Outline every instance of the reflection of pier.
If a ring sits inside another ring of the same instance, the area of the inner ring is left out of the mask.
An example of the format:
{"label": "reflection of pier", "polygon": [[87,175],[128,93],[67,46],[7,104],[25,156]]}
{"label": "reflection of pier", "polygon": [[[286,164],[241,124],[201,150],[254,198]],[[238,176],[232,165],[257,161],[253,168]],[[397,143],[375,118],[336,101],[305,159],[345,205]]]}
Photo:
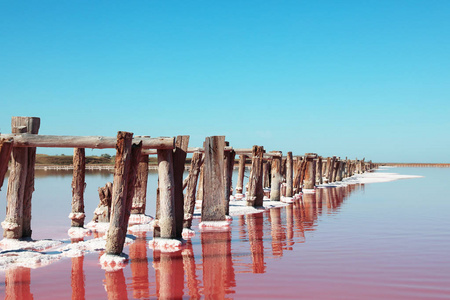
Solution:
{"label": "reflection of pier", "polygon": [[33,298],[30,287],[30,278],[31,280],[30,272],[30,268],[18,267],[17,268],[11,269],[6,270],[5,279],[5,285],[6,299],[17,300],[32,300]]}

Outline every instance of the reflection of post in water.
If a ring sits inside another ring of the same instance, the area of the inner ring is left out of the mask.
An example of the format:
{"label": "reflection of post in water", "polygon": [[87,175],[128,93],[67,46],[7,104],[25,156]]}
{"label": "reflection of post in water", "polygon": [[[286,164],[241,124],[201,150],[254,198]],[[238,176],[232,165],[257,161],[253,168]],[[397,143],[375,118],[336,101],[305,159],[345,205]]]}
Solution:
{"label": "reflection of post in water", "polygon": [[83,268],[84,260],[84,255],[80,256],[71,258],[72,262],[71,276],[72,298],[74,300],[86,299],[85,298],[85,276]]}
{"label": "reflection of post in water", "polygon": [[246,216],[248,229],[249,239],[252,261],[252,273],[265,273],[264,251],[263,238],[263,213],[259,213],[257,214],[250,214]]}
{"label": "reflection of post in water", "polygon": [[118,269],[120,270],[108,272],[110,271],[105,271],[105,287],[108,297],[109,300],[117,299],[118,300],[128,299],[127,293],[125,275],[124,277],[123,269]]}
{"label": "reflection of post in water", "polygon": [[315,199],[316,201],[317,213],[318,215],[322,215],[323,208],[323,204],[322,200],[324,192],[324,189],[320,188],[321,189],[316,189]]}
{"label": "reflection of post in water", "polygon": [[298,199],[294,201],[293,206],[293,212],[295,224],[294,237],[296,237],[298,242],[304,243],[305,239],[303,223],[304,211],[302,203],[302,201]]}
{"label": "reflection of post in water", "polygon": [[132,280],[133,298],[141,299],[150,297],[149,290],[148,262],[147,257],[147,251],[146,234],[144,231],[141,235],[140,233],[138,237],[129,247],[129,256],[131,264]]}
{"label": "reflection of post in water", "polygon": [[226,295],[232,294],[235,292],[232,288],[236,286],[235,277],[231,252],[231,231],[218,232],[204,231],[201,234],[203,265],[203,275],[204,295],[206,299],[214,298],[215,299],[224,299]]}
{"label": "reflection of post in water", "polygon": [[33,295],[31,294],[30,285],[31,276],[29,268],[19,267],[13,269],[9,269],[5,271],[5,295],[6,295],[5,299],[18,300],[24,300],[33,299]]}
{"label": "reflection of post in water", "polygon": [[281,208],[271,208],[270,211],[271,234],[272,236],[272,252],[274,256],[282,256],[283,254],[283,242],[285,241],[286,237],[283,229],[281,223]]}
{"label": "reflection of post in water", "polygon": [[317,217],[316,200],[315,196],[316,197],[314,193],[304,193],[302,196],[305,214],[304,219],[304,227],[306,231],[310,231],[314,230],[314,223]]}
{"label": "reflection of post in water", "polygon": [[[285,207],[286,211],[286,230],[287,234],[286,237],[287,241],[287,245],[290,246],[294,245],[293,235],[294,237],[293,231],[293,227],[294,223],[293,218],[293,205],[289,205]],[[292,247],[288,247],[287,250],[292,250]]]}
{"label": "reflection of post in water", "polygon": [[157,297],[163,299],[174,299],[183,298],[184,278],[183,259],[181,255],[181,251],[173,252],[162,252],[155,250],[153,251],[154,257],[154,264],[156,284],[156,289]]}
{"label": "reflection of post in water", "polygon": [[199,281],[196,274],[196,267],[194,255],[191,240],[188,240],[185,247],[182,251],[183,264],[187,282],[188,293],[189,297],[193,299],[197,299],[201,298],[198,285]]}
{"label": "reflection of post in water", "polygon": [[245,215],[240,215],[239,217],[238,215],[239,231],[239,238],[243,240],[247,239],[246,238],[247,234],[245,230],[246,229],[245,226],[246,221],[245,219]]}

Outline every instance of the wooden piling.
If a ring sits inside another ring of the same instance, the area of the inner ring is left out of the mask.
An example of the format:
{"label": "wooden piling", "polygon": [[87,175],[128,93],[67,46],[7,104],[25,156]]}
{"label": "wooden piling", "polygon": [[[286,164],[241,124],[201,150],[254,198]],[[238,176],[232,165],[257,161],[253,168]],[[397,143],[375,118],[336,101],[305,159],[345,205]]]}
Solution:
{"label": "wooden piling", "polygon": [[316,184],[318,185],[323,183],[322,170],[322,158],[323,157],[319,156],[316,159]]}
{"label": "wooden piling", "polygon": [[327,160],[327,170],[328,174],[327,175],[328,183],[334,182],[332,180],[332,179],[334,167],[335,162],[336,158],[336,156],[332,156],[329,161],[329,166]]}
{"label": "wooden piling", "polygon": [[286,197],[292,197],[293,195],[293,161],[292,152],[288,152],[287,154],[286,161]]}
{"label": "wooden piling", "polygon": [[156,236],[154,230],[154,237],[159,237],[168,239],[172,239],[176,238],[176,224],[175,211],[174,187],[173,164],[173,152],[170,150],[166,150],[158,150],[158,165],[159,207],[157,210],[157,216],[159,227],[158,236]]}
{"label": "wooden piling", "polygon": [[315,158],[318,156],[314,153],[307,153],[305,154],[306,164],[306,169],[304,181],[304,189],[314,189],[316,180],[316,177],[315,173],[316,169],[315,164]]}
{"label": "wooden piling", "polygon": [[247,205],[255,207],[263,205],[264,193],[262,181],[262,176],[264,149],[262,146],[258,146],[254,145],[252,151],[252,167],[250,173],[248,185],[247,195],[246,200],[247,198]]}
{"label": "wooden piling", "polygon": [[271,183],[270,182],[271,165],[271,161],[264,161],[263,164],[263,187],[265,188],[269,188]]}
{"label": "wooden piling", "polygon": [[[204,188],[203,190],[204,184],[204,179],[203,181],[204,175],[204,164],[202,164],[200,168],[200,172],[198,184],[196,199],[199,200],[203,200],[204,198]],[[204,162],[204,158],[203,156],[203,160]]]}
{"label": "wooden piling", "polygon": [[231,151],[225,151],[224,154],[224,204],[225,214],[229,216],[229,205],[230,197],[232,194],[232,177],[235,159],[236,154],[234,150],[229,150]]}
{"label": "wooden piling", "polygon": [[281,172],[282,164],[282,153],[278,151],[273,151],[270,153],[279,154],[277,155],[272,157],[271,174],[271,186],[270,197],[271,201],[280,201],[281,197],[281,193],[280,189],[282,181],[282,176]]}
{"label": "wooden piling", "polygon": [[72,192],[72,210],[70,215],[71,221],[71,227],[83,227],[85,218],[84,201],[84,192],[86,184],[85,181],[85,148],[74,148],[73,165],[73,169]]}
{"label": "wooden piling", "polygon": [[122,252],[126,235],[134,190],[137,168],[142,147],[142,142],[137,145],[132,145],[133,133],[127,132],[119,131],[117,135],[116,153],[114,179],[112,189],[112,198],[110,224],[108,232],[108,237],[105,249],[106,253],[112,255],[120,255]]}
{"label": "wooden piling", "polygon": [[131,211],[132,214],[145,214],[146,206],[147,187],[148,181],[148,173],[149,155],[141,154],[140,161],[138,165],[136,177],[136,183],[134,187],[134,196],[132,200],[132,204]]}
{"label": "wooden piling", "polygon": [[239,161],[238,176],[236,188],[236,194],[243,194],[243,186],[245,171],[245,164],[247,157],[246,155],[242,154],[239,157]]}
{"label": "wooden piling", "polygon": [[224,202],[224,175],[224,158],[225,136],[212,136],[206,138],[204,146],[205,150],[204,169],[203,188],[204,198],[202,202],[202,222],[207,221],[225,221],[226,217],[225,216],[226,214]]}
{"label": "wooden piling", "polygon": [[176,234],[176,238],[180,239],[182,236],[183,225],[184,219],[184,207],[183,184],[183,175],[184,171],[187,152],[189,141],[189,135],[181,136],[182,135],[176,137],[175,148],[173,151],[173,164],[174,186],[174,204],[175,216]]}
{"label": "wooden piling", "polygon": [[[32,147],[28,148],[21,148],[13,146],[11,160],[11,169],[8,184],[7,199],[8,199],[6,216],[5,220],[2,224],[4,231],[4,237],[9,238],[16,239],[24,237],[31,237],[31,200],[34,189],[34,169],[36,149]],[[12,117],[11,125],[13,134],[19,134],[32,133],[29,135],[34,135],[38,133],[40,122],[40,118],[26,117]]]}
{"label": "wooden piling", "polygon": [[3,184],[6,173],[8,169],[8,165],[11,157],[11,153],[13,146],[13,144],[12,139],[2,139],[4,138],[0,139],[0,191]]}
{"label": "wooden piling", "polygon": [[202,159],[202,153],[198,152],[195,152],[192,157],[191,162],[191,167],[189,172],[188,181],[186,185],[186,190],[184,202],[184,213],[183,228],[191,229],[192,224],[193,215],[195,208],[195,200],[196,188],[201,166],[203,162]]}
{"label": "wooden piling", "polygon": [[100,201],[100,202],[94,213],[94,217],[92,221],[94,222],[109,223],[110,221],[111,210],[112,192],[112,183],[108,182],[104,187],[100,187],[98,190]]}

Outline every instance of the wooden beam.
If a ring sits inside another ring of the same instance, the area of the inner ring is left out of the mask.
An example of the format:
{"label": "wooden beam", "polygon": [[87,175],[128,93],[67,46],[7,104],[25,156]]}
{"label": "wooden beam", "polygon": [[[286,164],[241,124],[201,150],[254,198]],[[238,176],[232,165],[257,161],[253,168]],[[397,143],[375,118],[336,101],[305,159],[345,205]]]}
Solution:
{"label": "wooden beam", "polygon": [[[22,134],[1,134],[0,138],[12,138],[14,143],[14,147],[45,147],[68,148],[94,148],[98,149],[115,148],[117,141],[115,137],[93,136],[68,136],[46,135],[24,133]],[[142,149],[175,149],[175,138],[171,137],[167,137],[149,138],[141,137],[139,138],[133,138],[132,143],[137,144],[142,140]]]}

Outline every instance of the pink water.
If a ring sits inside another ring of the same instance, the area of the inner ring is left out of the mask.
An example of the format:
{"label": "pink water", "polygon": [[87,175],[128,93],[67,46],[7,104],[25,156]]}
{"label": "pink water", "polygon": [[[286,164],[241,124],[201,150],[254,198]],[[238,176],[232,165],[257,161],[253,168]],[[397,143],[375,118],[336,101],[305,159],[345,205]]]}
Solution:
{"label": "pink water", "polygon": [[[305,195],[302,202],[257,214],[233,218],[231,230],[224,232],[199,232],[197,221],[193,228],[197,233],[181,252],[163,253],[149,249],[147,243],[152,233],[144,233],[123,251],[131,257],[125,269],[108,273],[99,266],[99,252],[76,258],[65,258],[48,266],[36,269],[18,268],[0,272],[0,296],[9,299],[119,299],[235,298],[239,299],[258,298],[277,299],[281,298],[302,299],[450,299],[450,203],[448,188],[450,169],[400,168],[388,171],[425,176],[421,178],[335,188],[319,189],[316,195]],[[70,211],[70,173],[65,175],[50,175],[37,178],[33,205],[33,238],[65,239],[70,220],[66,217]],[[96,188],[109,180],[109,175],[90,174],[88,178],[87,202],[86,211],[89,218],[97,203]],[[55,216],[56,225],[52,229],[49,216]],[[148,213],[154,215],[151,204]],[[0,194],[4,204],[4,190]]]}

